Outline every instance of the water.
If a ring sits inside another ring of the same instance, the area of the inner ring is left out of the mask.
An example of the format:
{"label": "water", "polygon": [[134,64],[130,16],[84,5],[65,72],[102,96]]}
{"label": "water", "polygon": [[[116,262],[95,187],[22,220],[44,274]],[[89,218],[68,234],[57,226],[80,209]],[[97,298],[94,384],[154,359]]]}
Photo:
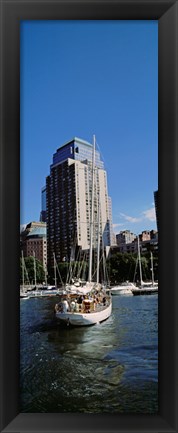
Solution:
{"label": "water", "polygon": [[21,371],[20,375],[21,381],[21,389],[20,393],[21,403],[20,412],[47,412],[108,413],[158,413],[158,295],[135,297],[131,296],[113,296],[113,315],[106,321],[101,324],[90,327],[74,328],[64,328],[57,321],[53,312],[57,298],[20,300],[21,329]]}

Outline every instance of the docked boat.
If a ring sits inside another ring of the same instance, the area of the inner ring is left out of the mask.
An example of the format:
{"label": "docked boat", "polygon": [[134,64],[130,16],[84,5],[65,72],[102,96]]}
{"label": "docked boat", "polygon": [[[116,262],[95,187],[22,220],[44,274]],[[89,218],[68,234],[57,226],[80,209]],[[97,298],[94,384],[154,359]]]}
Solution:
{"label": "docked boat", "polygon": [[138,238],[138,256],[140,275],[140,286],[132,289],[132,293],[134,296],[143,295],[149,295],[153,294],[158,293],[158,283],[154,281],[153,260],[153,256],[151,252],[151,265],[152,277],[152,281],[150,282],[144,282],[142,278],[142,274],[141,259],[139,241],[139,236]]}
{"label": "docked boat", "polygon": [[22,286],[20,288],[20,299],[29,299],[28,293],[27,291],[29,286],[25,286],[25,271],[27,275],[27,279],[28,277],[28,276],[25,264],[23,253],[23,251],[21,252],[22,258]]}
{"label": "docked boat", "polygon": [[152,287],[154,286],[146,286],[148,287],[144,287],[136,288],[132,289],[132,293],[134,296],[145,295],[150,295],[158,293],[158,286]]}
{"label": "docked boat", "polygon": [[[89,269],[88,280],[83,286],[79,287],[75,285],[69,286],[67,288],[66,294],[61,297],[60,302],[55,305],[55,310],[56,318],[60,320],[63,323],[74,326],[85,326],[94,325],[104,321],[109,318],[112,312],[112,300],[110,291],[106,284],[101,284],[99,281],[100,253],[100,205],[98,197],[97,214],[98,214],[97,229],[98,238],[97,253],[96,281],[93,281],[92,269],[93,263],[93,235],[94,213],[94,199],[96,201],[96,197],[94,197],[95,183],[95,135],[93,138],[92,178],[91,201],[90,239]],[[103,252],[103,259],[104,257],[104,250]],[[104,260],[102,262],[104,265]]]}
{"label": "docked boat", "polygon": [[43,297],[47,297],[56,296],[62,293],[59,289],[50,290],[40,289],[36,289],[38,290],[33,290],[28,293],[28,298],[34,298]]}
{"label": "docked boat", "polygon": [[24,299],[29,299],[28,293],[24,292],[20,292],[20,299],[26,300]]}
{"label": "docked boat", "polygon": [[111,288],[111,294],[114,295],[132,295],[132,290],[137,287],[132,283],[130,282],[125,282],[120,285],[116,286],[115,286]]}

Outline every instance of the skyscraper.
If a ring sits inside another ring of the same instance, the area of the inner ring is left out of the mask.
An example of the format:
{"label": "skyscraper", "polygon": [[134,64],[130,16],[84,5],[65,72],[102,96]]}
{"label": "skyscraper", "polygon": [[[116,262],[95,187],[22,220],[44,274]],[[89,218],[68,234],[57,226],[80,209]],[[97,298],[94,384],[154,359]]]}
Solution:
{"label": "skyscraper", "polygon": [[46,186],[42,188],[41,193],[41,206],[40,221],[42,222],[46,222]]}
{"label": "skyscraper", "polygon": [[[92,179],[92,168],[93,146],[89,143],[78,138],[75,138],[61,146],[53,156],[53,161],[50,168],[50,174],[46,179],[46,203],[48,268],[50,274],[52,271],[54,253],[57,262],[70,260],[72,253],[75,259],[79,248],[83,253],[89,251],[90,241],[91,215]],[[99,223],[100,228],[99,230],[101,242],[107,250],[112,243],[112,228],[111,201],[108,196],[107,177],[103,162],[100,158],[100,154],[96,149],[95,156],[94,185],[93,242],[94,248],[98,242],[98,232],[97,228]],[[98,220],[98,208],[100,216]]]}

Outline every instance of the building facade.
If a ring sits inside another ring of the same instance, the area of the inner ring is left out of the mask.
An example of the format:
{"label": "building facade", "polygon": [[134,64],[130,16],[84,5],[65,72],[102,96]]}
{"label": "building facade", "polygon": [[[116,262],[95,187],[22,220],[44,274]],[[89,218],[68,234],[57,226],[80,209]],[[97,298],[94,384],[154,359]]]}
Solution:
{"label": "building facade", "polygon": [[142,231],[142,232],[139,236],[139,238],[140,242],[149,241],[151,237],[150,232],[149,230],[144,230],[146,231]]}
{"label": "building facade", "polygon": [[[112,246],[110,250],[110,255],[118,253],[128,253],[137,254],[138,252],[138,238],[136,238],[133,242],[122,244],[116,246]],[[140,252],[144,254],[144,253],[153,252],[158,252],[158,239],[157,232],[154,233],[156,233],[154,237],[150,237],[150,239],[148,240],[140,241]],[[139,237],[141,236],[140,234]]]}
{"label": "building facade", "polygon": [[47,247],[46,228],[46,224],[41,222],[30,222],[26,227],[21,234],[21,249],[23,252],[24,257],[35,256],[36,259],[40,261],[43,266],[44,269],[48,268],[47,267]]}
{"label": "building facade", "polygon": [[136,235],[134,234],[129,230],[123,230],[125,231],[120,231],[120,233],[116,235],[116,239],[117,245],[128,244],[132,242],[136,239]]}
{"label": "building facade", "polygon": [[41,206],[40,221],[42,222],[46,222],[46,186],[44,186],[41,191]]}
{"label": "building facade", "polygon": [[[150,230],[152,231],[144,231],[140,234],[139,235],[139,241],[140,249],[141,253],[154,252],[158,252],[158,232],[154,230]],[[138,238],[135,234],[135,239],[131,242],[122,242],[118,243],[117,241],[117,246],[113,246],[110,251],[110,254],[114,254],[118,252],[123,253],[131,253],[135,254],[138,253]],[[117,239],[118,235],[116,235]]]}
{"label": "building facade", "polygon": [[[47,233],[48,269],[49,274],[53,266],[54,253],[57,262],[65,261],[69,261],[71,257],[76,258],[77,251],[88,252],[90,244],[91,222],[92,173],[93,146],[89,143],[77,138],[75,138],[59,148],[53,156],[53,162],[50,168],[50,174],[46,179],[46,199]],[[111,206],[111,201],[108,196],[107,177],[103,161],[101,161],[99,152],[96,150],[95,157],[94,183],[93,242],[94,248],[98,242],[98,231],[100,238],[101,244],[103,243],[106,248],[111,246],[113,237]]]}

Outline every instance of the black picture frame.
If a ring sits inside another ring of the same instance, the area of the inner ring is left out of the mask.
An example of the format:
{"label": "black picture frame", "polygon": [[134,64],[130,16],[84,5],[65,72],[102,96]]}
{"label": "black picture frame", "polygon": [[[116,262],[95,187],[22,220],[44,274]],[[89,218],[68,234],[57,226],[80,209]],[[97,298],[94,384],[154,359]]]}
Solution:
{"label": "black picture frame", "polygon": [[[1,61],[1,144],[0,167],[1,181],[0,225],[1,229],[0,240],[0,277],[1,281],[0,292],[0,318],[1,322],[0,353],[1,413],[0,424],[2,432],[87,432],[157,432],[178,432],[177,418],[178,408],[177,352],[178,342],[177,336],[178,324],[177,298],[178,286],[177,271],[178,241],[177,237],[178,217],[177,207],[178,203],[177,174],[178,161],[176,149],[178,117],[177,113],[178,95],[178,1],[137,1],[101,0],[65,1],[41,0],[33,1],[1,0],[1,34],[2,38]],[[158,117],[159,145],[159,291],[159,410],[158,415],[100,414],[54,414],[50,413],[30,414],[19,413],[19,298],[19,236],[20,214],[20,102],[19,67],[20,49],[19,24],[22,19],[30,20],[35,19],[104,19],[135,19],[158,19],[159,35],[159,84],[159,113]]]}

